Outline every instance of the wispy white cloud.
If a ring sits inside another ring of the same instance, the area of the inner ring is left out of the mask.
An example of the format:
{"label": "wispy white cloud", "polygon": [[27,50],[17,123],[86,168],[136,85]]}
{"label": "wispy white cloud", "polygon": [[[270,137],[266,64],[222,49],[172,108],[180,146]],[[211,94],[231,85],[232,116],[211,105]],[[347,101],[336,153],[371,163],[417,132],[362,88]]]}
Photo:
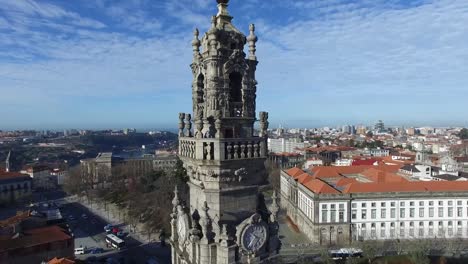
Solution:
{"label": "wispy white cloud", "polygon": [[[308,120],[335,118],[345,115],[357,119],[376,119],[396,110],[395,119],[401,118],[403,109],[408,112],[406,116],[424,118],[425,112],[417,111],[418,107],[428,108],[436,102],[455,102],[445,108],[454,119],[468,118],[459,103],[468,98],[468,46],[468,2],[462,0],[412,1],[403,6],[402,1],[364,0],[270,1],[246,0],[241,2],[232,0],[230,9],[237,27],[247,32],[249,22],[257,23],[259,67],[257,76],[259,83],[259,109],[270,110],[272,119],[281,120],[293,119]],[[93,14],[42,1],[24,0],[4,0],[0,8],[0,51],[0,104],[11,104],[15,96],[28,104],[36,99],[47,101],[47,107],[60,107],[62,101],[71,102],[78,96],[89,96],[102,100],[152,94],[174,96],[157,102],[165,107],[168,101],[190,100],[191,31],[195,26],[205,30],[209,26],[210,16],[216,12],[214,0],[181,0],[151,1],[145,0],[113,1],[103,0],[87,2],[88,9],[95,10]],[[361,111],[370,107],[380,111]],[[316,112],[312,109],[335,109]],[[191,108],[181,104],[181,108]]]}

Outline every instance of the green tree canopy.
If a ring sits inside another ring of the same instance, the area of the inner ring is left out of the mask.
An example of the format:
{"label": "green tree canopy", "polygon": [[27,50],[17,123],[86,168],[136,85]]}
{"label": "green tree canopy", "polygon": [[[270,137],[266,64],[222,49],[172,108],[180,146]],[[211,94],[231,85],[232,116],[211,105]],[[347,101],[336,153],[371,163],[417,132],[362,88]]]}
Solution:
{"label": "green tree canopy", "polygon": [[468,139],[468,129],[464,128],[459,132],[458,136],[462,139]]}

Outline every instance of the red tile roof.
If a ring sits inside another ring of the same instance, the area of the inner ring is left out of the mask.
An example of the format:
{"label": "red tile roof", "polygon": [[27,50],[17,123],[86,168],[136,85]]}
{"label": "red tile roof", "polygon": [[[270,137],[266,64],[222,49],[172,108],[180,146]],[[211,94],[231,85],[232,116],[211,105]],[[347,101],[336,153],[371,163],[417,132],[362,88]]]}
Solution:
{"label": "red tile roof", "polygon": [[45,227],[27,230],[17,238],[5,240],[0,240],[0,253],[3,252],[20,248],[26,248],[58,241],[64,241],[73,238],[66,233],[63,229],[58,226],[48,226]]}
{"label": "red tile roof", "polygon": [[352,166],[356,166],[369,165],[375,165],[373,164],[377,162],[377,160],[375,159],[356,159],[352,161]]}
{"label": "red tile roof", "polygon": [[343,176],[343,178],[336,182],[336,186],[345,186],[351,183],[354,183],[358,181],[354,178],[344,178]]}
{"label": "red tile roof", "polygon": [[362,175],[369,179],[373,182],[409,182],[406,179],[394,173],[382,171],[374,168],[370,168],[361,173],[363,174]]}
{"label": "red tile roof", "polygon": [[18,224],[23,221],[30,217],[30,211],[26,211],[24,212],[20,212],[16,215],[7,219],[0,221],[0,228]]}
{"label": "red tile roof", "polygon": [[304,184],[304,186],[313,192],[317,194],[339,194],[340,192],[329,185],[325,182],[319,179],[312,179]]}
{"label": "red tile roof", "polygon": [[48,263],[49,264],[73,264],[76,262],[65,258],[63,258],[59,259],[55,257],[55,258],[50,260]]}
{"label": "red tile roof", "polygon": [[16,172],[10,172],[0,171],[0,180],[12,179],[24,177],[31,177],[27,174],[24,174]]}
{"label": "red tile roof", "polygon": [[311,175],[307,173],[304,173],[296,177],[294,177],[299,183],[303,184],[313,179],[314,179]]}
{"label": "red tile roof", "polygon": [[304,170],[303,172],[300,168],[294,167],[293,168],[286,170],[286,173],[291,176],[294,177],[298,176],[304,173]]}
{"label": "red tile roof", "polygon": [[361,166],[318,166],[314,167],[311,171],[313,176],[319,178],[327,178],[340,177],[341,175],[358,174],[363,172],[368,169],[377,169],[381,171],[390,172],[397,172],[401,166],[399,165],[381,165],[377,166],[371,165],[363,165]]}
{"label": "red tile roof", "polygon": [[343,189],[343,193],[374,193],[397,192],[445,192],[468,191],[468,181],[457,182],[445,181],[414,181],[416,182],[394,183],[352,183],[348,185]]}

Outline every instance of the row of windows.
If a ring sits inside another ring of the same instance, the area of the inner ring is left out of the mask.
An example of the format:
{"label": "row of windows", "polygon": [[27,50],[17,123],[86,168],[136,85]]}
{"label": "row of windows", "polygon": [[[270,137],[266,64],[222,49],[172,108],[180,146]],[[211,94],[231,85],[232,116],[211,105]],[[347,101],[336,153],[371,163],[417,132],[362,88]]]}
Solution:
{"label": "row of windows", "polygon": [[24,184],[11,185],[7,186],[9,185],[4,185],[2,189],[3,191],[4,192],[16,190],[23,189],[27,189],[25,190],[29,189],[29,187],[28,183],[24,183]]}
{"label": "row of windows", "polygon": [[[408,218],[406,217],[412,218],[416,217],[416,212],[418,212],[418,217],[426,217],[426,215],[429,217],[435,217],[435,210],[434,206],[429,208],[417,208],[418,210],[415,208],[399,208],[399,217],[402,218]],[[444,207],[437,207],[437,217],[463,217],[463,207],[449,207],[445,209]],[[367,219],[369,209],[362,209],[361,212],[360,219]],[[377,209],[370,209],[370,219],[377,219]],[[383,219],[387,218],[387,209],[380,209],[380,218]],[[396,218],[396,212],[397,212],[396,208],[390,208],[390,218]],[[351,216],[352,220],[357,219],[358,210],[353,209],[351,212]],[[468,207],[466,207],[466,213],[468,216]]]}
{"label": "row of windows", "polygon": [[[441,201],[426,201],[428,202],[422,201],[417,201],[419,202],[411,201],[400,201],[399,204],[400,207],[409,206],[417,206],[415,205],[423,206],[427,205],[430,206],[434,206],[435,203],[439,206],[444,206],[445,204],[449,206],[453,206],[454,205],[454,201],[450,200],[446,201],[439,200]],[[360,205],[361,208],[366,208],[369,203],[370,208],[371,207],[377,207],[378,203],[376,202],[363,202],[357,203],[359,202],[353,202],[352,204],[352,208],[356,208]],[[380,202],[380,207],[385,207],[389,206],[392,207],[396,207],[397,202]],[[463,201],[459,200],[455,203],[459,206],[463,205]],[[468,204],[468,199],[466,202],[467,206]]]}
{"label": "row of windows", "polygon": [[[407,237],[415,237],[416,235],[419,237],[435,237],[433,236],[443,237],[446,233],[450,237],[455,235],[459,237],[463,237],[463,232],[461,228],[456,229],[456,234],[454,234],[454,228],[449,228],[446,230],[440,227],[436,232],[432,229],[425,230],[424,228],[419,228],[415,233],[415,229],[408,229],[410,230],[400,229],[398,233],[400,238]],[[371,238],[377,238],[377,230],[372,228],[369,234]],[[395,229],[390,229],[389,236],[391,238],[395,238],[397,233]],[[387,237],[387,233],[385,229],[380,229],[380,237],[383,238]],[[360,237],[367,237],[367,232],[365,229],[361,229],[359,233]],[[467,236],[468,234],[468,228],[467,230]]]}
{"label": "row of windows", "polygon": [[340,223],[345,221],[344,212],[343,210],[339,210],[338,213],[338,219],[336,218],[337,214],[337,210],[330,210],[330,218],[328,218],[328,211],[326,210],[322,210],[322,217],[321,222],[323,223],[334,222],[338,222]]}
{"label": "row of windows", "polygon": [[[337,208],[336,204],[322,204],[322,208],[323,210],[327,210],[328,208],[332,210]],[[338,203],[338,207],[340,210],[344,210],[345,206],[345,204],[341,203],[339,205]]]}
{"label": "row of windows", "polygon": [[[440,221],[432,222],[434,221],[425,222],[421,221],[422,222],[416,222],[410,221],[412,222],[399,222],[399,227],[401,228],[405,228],[403,227],[408,226],[411,228],[415,227],[416,225],[420,227],[424,227],[426,222],[429,229],[433,227],[435,222],[437,224],[438,228],[442,228],[444,225],[444,221]],[[386,228],[386,226],[390,225],[390,228],[395,228],[396,224],[395,222],[392,222],[388,223],[380,223],[380,226],[376,223],[365,223],[354,225],[353,224],[353,228],[360,227],[361,229],[365,229],[368,225],[371,228],[377,228],[375,227],[379,226],[382,228]],[[453,227],[455,221],[446,221],[448,228]],[[456,221],[456,224],[458,228],[460,228],[464,225],[462,221]]]}

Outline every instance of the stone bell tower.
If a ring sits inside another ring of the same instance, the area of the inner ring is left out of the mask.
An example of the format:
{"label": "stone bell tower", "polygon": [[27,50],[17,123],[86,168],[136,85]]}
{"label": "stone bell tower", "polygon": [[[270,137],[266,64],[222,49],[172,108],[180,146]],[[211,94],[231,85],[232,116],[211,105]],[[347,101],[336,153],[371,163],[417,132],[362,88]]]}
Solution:
{"label": "stone bell tower", "polygon": [[[232,19],[227,10],[229,0],[217,0],[219,13],[211,18],[211,27],[200,40],[199,31],[195,29],[193,42],[193,62],[191,66],[193,77],[192,89],[193,105],[193,115],[185,113],[179,114],[179,156],[183,162],[189,176],[190,201],[180,201],[177,191],[174,199],[171,226],[172,263],[201,263],[205,264],[257,263],[276,254],[279,248],[277,216],[279,208],[275,197],[268,209],[258,187],[267,184],[267,175],[264,164],[267,156],[267,141],[268,113],[260,112],[258,121],[256,117],[256,94],[257,84],[255,77],[257,64],[255,26],[250,24],[250,32],[247,37],[231,23]],[[254,135],[254,124],[259,121],[259,136]],[[243,50],[247,43],[249,48],[248,57]]]}

